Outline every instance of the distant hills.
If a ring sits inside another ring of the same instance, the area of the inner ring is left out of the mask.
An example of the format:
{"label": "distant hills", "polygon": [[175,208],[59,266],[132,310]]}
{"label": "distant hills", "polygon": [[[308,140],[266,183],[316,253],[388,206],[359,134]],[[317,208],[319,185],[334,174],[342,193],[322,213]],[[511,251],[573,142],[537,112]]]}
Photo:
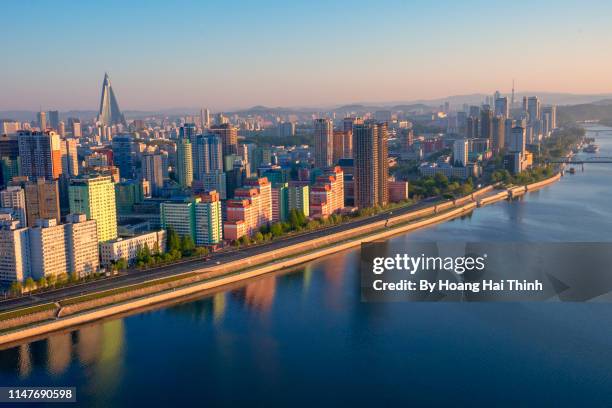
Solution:
{"label": "distant hills", "polygon": [[607,122],[612,121],[612,99],[606,99],[590,103],[573,105],[561,106],[558,107],[558,116],[560,120],[565,122],[570,121],[602,120]]}
{"label": "distant hills", "polygon": [[[456,108],[464,104],[475,105],[482,104],[488,95],[477,93],[479,94],[456,95],[443,98],[411,101],[367,102],[322,107],[268,107],[260,105],[249,108],[224,112],[229,115],[236,113],[240,115],[252,115],[273,114],[281,116],[292,114],[326,112],[334,112],[338,114],[344,114],[350,112],[364,112],[380,110],[386,110],[410,112],[428,111],[448,102]],[[604,94],[580,94],[541,92],[524,92],[515,94],[515,100],[519,104],[523,97],[535,95],[539,96],[544,104],[552,104],[559,105],[561,111],[576,120],[584,120],[602,117],[612,118],[612,93]],[[186,115],[198,115],[200,108],[185,107],[146,111],[130,110],[122,111],[127,118],[142,118],[155,115],[179,116]],[[36,111],[18,110],[0,111],[0,119],[12,119],[20,121],[32,121],[36,119]],[[98,112],[93,110],[71,110],[59,112],[62,121],[69,117],[75,117],[87,120],[94,118]],[[501,94],[509,97],[509,94]]]}
{"label": "distant hills", "polygon": [[[527,92],[515,93],[515,101],[519,104],[522,100],[523,96],[538,96],[544,104],[566,105],[583,104],[602,100],[612,98],[612,93],[600,94],[580,94],[560,93],[546,92],[531,91]],[[483,102],[488,95],[482,94],[472,94],[470,95],[461,95],[425,101],[415,101],[418,102],[438,106],[446,101],[455,106],[460,105],[465,103],[470,104],[478,104]],[[502,93],[502,96],[506,96],[510,98],[511,93]]]}

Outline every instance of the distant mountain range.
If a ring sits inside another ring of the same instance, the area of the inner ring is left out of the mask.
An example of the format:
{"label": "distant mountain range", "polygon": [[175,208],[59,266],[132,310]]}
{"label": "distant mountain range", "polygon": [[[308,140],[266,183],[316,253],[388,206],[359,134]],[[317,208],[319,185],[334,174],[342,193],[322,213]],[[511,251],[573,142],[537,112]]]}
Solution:
{"label": "distant mountain range", "polygon": [[[268,107],[259,105],[250,108],[230,111],[223,111],[227,114],[254,115],[269,114],[284,115],[304,113],[333,112],[340,114],[351,112],[361,112],[374,111],[382,109],[396,111],[412,112],[425,111],[436,108],[448,101],[455,109],[463,104],[476,105],[483,103],[487,97],[493,95],[481,94],[470,94],[466,95],[455,95],[444,98],[409,101],[368,102],[322,107]],[[516,103],[520,103],[523,97],[535,95],[539,96],[544,104],[567,105],[578,105],[605,106],[612,105],[612,93],[602,94],[580,94],[541,92],[523,92],[515,94]],[[149,111],[127,110],[122,112],[128,118],[142,118],[155,115],[179,116],[184,115],[198,115],[200,108],[183,107]],[[0,111],[0,119],[12,119],[20,121],[32,121],[36,119],[36,111],[16,110]],[[97,115],[97,111],[89,110],[60,111],[60,118],[77,117],[87,121]],[[510,98],[510,94],[501,94]]]}

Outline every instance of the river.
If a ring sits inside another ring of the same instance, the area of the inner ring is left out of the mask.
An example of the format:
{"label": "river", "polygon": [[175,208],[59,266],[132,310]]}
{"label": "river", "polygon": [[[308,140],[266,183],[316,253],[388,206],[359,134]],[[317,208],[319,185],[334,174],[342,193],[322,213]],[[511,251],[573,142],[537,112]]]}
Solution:
{"label": "river", "polygon": [[[0,352],[0,385],[43,386],[76,386],[79,403],[96,406],[112,406],[178,404],[221,405],[262,401],[272,404],[313,405],[406,403],[466,405],[470,404],[609,405],[612,400],[612,305],[605,303],[361,303],[359,289],[359,250],[352,250],[305,264],[289,272],[273,274],[229,290],[158,309],[88,325],[67,333],[56,334]],[[393,238],[393,242],[409,245],[413,241],[463,240],[468,241],[612,241],[612,164],[593,164],[564,177],[560,182],[512,202],[503,202],[480,209],[467,217]],[[601,156],[612,156],[612,128],[591,127],[588,134],[597,136]]]}

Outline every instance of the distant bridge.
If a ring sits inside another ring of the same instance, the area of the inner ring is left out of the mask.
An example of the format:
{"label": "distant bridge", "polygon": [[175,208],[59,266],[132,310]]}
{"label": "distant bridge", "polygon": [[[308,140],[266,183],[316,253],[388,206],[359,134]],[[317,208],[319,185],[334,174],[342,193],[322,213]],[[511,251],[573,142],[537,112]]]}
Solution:
{"label": "distant bridge", "polygon": [[594,156],[596,157],[591,157],[583,159],[571,158],[562,158],[547,160],[547,163],[556,164],[581,164],[579,165],[588,164],[612,164],[612,157],[604,156]]}

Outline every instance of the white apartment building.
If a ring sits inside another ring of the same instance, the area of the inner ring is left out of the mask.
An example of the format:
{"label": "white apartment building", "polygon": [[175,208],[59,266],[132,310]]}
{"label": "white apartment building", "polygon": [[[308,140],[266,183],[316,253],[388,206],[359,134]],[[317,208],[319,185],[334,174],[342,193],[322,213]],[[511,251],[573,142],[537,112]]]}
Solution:
{"label": "white apartment building", "polygon": [[157,246],[160,251],[164,251],[166,247],[166,230],[160,230],[128,238],[120,238],[100,244],[100,252],[102,265],[107,266],[114,262],[122,258],[126,260],[130,265],[135,262],[138,251],[146,245],[148,246],[151,251]]}
{"label": "white apartment building", "polygon": [[19,228],[19,220],[14,220],[9,217],[3,217],[0,221],[0,281],[8,282],[19,281],[23,282],[30,274],[30,245],[29,241],[28,228]]}

